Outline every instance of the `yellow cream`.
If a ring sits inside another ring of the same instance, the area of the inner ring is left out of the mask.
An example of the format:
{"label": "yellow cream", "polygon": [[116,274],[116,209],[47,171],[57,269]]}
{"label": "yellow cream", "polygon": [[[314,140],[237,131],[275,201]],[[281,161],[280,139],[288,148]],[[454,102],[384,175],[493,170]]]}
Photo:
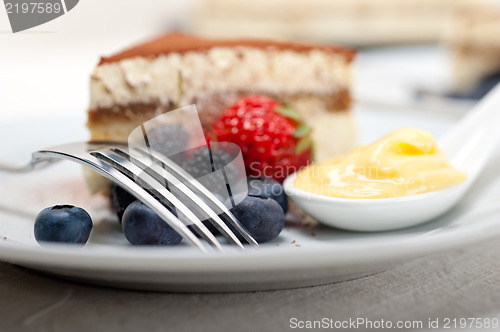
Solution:
{"label": "yellow cream", "polygon": [[359,147],[344,157],[334,158],[321,163],[309,166],[299,172],[294,182],[296,188],[309,192],[326,196],[346,198],[383,198],[407,196],[446,188],[464,182],[466,174],[454,168],[446,159],[443,153],[438,147],[432,135],[424,130],[404,128],[392,132],[371,145]]}

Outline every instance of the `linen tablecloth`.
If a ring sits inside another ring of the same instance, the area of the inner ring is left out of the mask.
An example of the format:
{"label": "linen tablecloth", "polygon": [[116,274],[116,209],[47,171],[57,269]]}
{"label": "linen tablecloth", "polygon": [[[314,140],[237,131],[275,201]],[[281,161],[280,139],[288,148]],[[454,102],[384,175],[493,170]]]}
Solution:
{"label": "linen tablecloth", "polygon": [[174,331],[278,331],[297,330],[309,321],[345,322],[350,320],[365,319],[365,325],[358,326],[358,330],[363,330],[380,321],[407,322],[420,331],[430,330],[429,322],[439,320],[441,329],[447,320],[452,328],[453,318],[458,322],[460,318],[500,318],[500,240],[493,238],[479,244],[423,257],[382,273],[354,280],[314,287],[275,291],[223,294],[178,294],[135,291],[98,287],[59,279],[5,263],[0,263],[0,331]]}

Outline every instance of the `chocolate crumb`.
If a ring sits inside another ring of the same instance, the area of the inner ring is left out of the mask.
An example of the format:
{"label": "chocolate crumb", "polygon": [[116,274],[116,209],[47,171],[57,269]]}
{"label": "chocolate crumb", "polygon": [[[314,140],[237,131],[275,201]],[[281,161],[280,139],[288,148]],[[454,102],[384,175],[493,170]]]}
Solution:
{"label": "chocolate crumb", "polygon": [[311,231],[311,236],[315,237],[316,235],[317,234],[313,231]]}
{"label": "chocolate crumb", "polygon": [[301,247],[301,245],[299,244],[294,245],[297,247]]}
{"label": "chocolate crumb", "polygon": [[279,246],[281,244],[277,243],[276,246]]}
{"label": "chocolate crumb", "polygon": [[295,240],[294,240],[290,243],[293,244],[297,241]]}

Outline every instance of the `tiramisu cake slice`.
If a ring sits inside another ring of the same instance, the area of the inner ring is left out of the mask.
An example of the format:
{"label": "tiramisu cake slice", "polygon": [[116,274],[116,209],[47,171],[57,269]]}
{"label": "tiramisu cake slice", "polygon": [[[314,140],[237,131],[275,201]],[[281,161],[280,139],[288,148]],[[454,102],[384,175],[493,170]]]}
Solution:
{"label": "tiramisu cake slice", "polygon": [[316,159],[320,160],[345,152],[351,148],[354,141],[354,126],[350,111],[351,62],[354,56],[354,51],[338,47],[258,40],[210,40],[171,32],[159,38],[131,48],[112,56],[103,58],[92,74],[90,85],[91,89],[88,124],[92,140],[105,140],[126,141],[129,134],[133,129],[154,116],[187,105],[196,104],[202,122],[211,125],[227,107],[242,97],[252,94],[260,94],[286,101],[299,112],[311,127]]}

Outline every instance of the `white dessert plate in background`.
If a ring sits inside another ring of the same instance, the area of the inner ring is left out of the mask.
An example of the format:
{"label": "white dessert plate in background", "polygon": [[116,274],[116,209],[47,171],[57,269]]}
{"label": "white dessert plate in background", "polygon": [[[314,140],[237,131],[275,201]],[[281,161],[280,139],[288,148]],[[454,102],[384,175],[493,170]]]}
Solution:
{"label": "white dessert plate in background", "polygon": [[[500,178],[496,166],[500,161],[500,150],[491,160],[473,188],[455,208],[440,218],[419,226],[391,232],[367,233],[348,232],[322,226],[311,228],[294,226],[292,221],[274,242],[243,251],[227,246],[223,253],[213,252],[206,254],[186,244],[168,248],[162,247],[147,248],[130,246],[123,236],[103,197],[88,195],[78,166],[65,162],[44,171],[24,175],[0,174],[0,260],[35,269],[63,277],[103,285],[138,289],[189,292],[224,292],[279,289],[315,285],[350,279],[378,272],[433,252],[464,246],[500,234]],[[49,118],[23,123],[0,124],[1,158],[21,163],[27,161],[32,150],[59,143],[85,139],[84,118]],[[96,222],[89,242],[83,249],[65,245],[40,247],[33,238],[33,222],[38,212],[47,205],[70,203],[87,208]],[[410,126],[428,130],[438,136],[445,132],[462,114],[420,112],[416,110],[388,109],[358,106],[356,111],[361,143],[369,142],[396,128]]]}

